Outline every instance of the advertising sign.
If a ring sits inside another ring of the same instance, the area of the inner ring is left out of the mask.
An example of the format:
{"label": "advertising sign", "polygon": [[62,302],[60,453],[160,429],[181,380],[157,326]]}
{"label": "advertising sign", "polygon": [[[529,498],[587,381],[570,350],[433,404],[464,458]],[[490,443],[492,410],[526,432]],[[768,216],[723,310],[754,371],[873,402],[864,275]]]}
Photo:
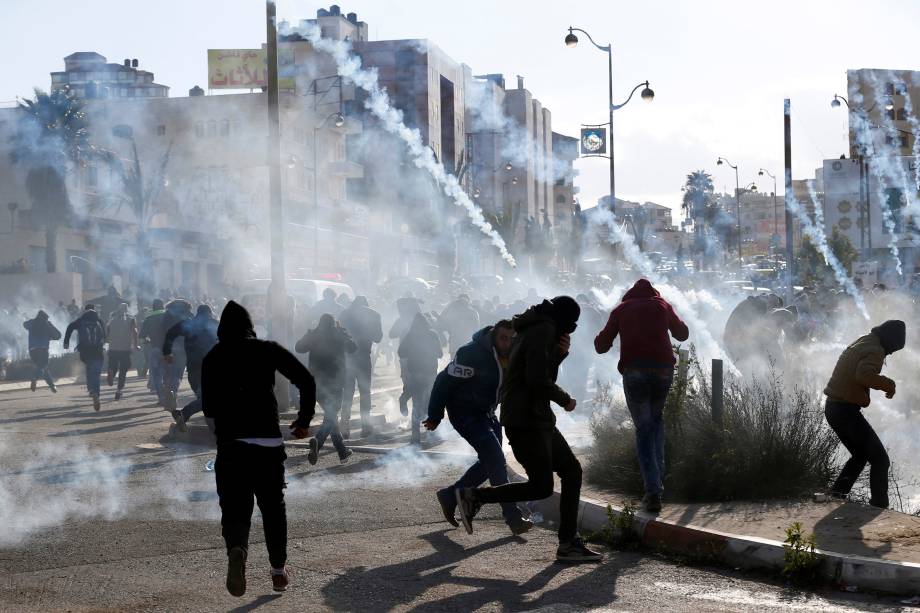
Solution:
{"label": "advertising sign", "polygon": [[[208,49],[208,89],[259,89],[267,87],[267,53],[264,49]],[[289,75],[294,63],[293,48],[279,48],[278,54],[279,72],[279,89],[294,89],[294,79],[290,77],[282,78],[285,73]]]}

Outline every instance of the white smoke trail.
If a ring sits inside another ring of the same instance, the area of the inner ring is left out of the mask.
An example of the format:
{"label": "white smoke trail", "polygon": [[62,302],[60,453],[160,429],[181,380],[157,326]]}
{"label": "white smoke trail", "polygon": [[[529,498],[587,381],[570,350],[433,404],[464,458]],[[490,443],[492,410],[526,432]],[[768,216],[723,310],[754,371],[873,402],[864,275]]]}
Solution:
{"label": "white smoke trail", "polygon": [[[817,226],[808,215],[804,208],[795,198],[791,188],[787,188],[786,197],[787,205],[790,211],[799,219],[802,230],[810,239],[831,268],[838,283],[853,299],[865,319],[869,321],[869,314],[863,297],[854,283],[847,274],[843,266],[829,247],[823,228]],[[791,185],[791,171],[787,171],[786,184]],[[815,209],[819,207],[821,203],[815,202]]]}
{"label": "white smoke trail", "polygon": [[329,54],[336,63],[339,75],[347,79],[369,94],[363,105],[375,116],[386,131],[403,141],[415,166],[427,171],[448,197],[452,198],[455,204],[464,210],[472,223],[491,239],[492,244],[499,250],[503,259],[512,267],[516,267],[516,261],[508,250],[502,237],[484,217],[482,211],[466,194],[455,176],[447,172],[442,164],[436,159],[432,150],[425,145],[419,131],[406,125],[403,121],[403,113],[391,105],[387,91],[380,85],[376,69],[364,69],[359,57],[351,53],[350,42],[323,38],[319,27],[311,24],[305,24],[298,28],[292,28],[311,42],[316,49]]}

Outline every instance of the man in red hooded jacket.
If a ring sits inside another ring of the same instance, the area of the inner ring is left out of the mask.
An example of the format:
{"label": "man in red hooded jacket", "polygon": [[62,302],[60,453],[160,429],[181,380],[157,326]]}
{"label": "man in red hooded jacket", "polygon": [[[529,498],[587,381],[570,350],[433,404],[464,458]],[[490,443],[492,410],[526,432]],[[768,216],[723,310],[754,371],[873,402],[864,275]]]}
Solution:
{"label": "man in red hooded jacket", "polygon": [[637,452],[646,492],[643,502],[644,510],[656,513],[661,509],[662,484],[664,472],[664,433],[663,410],[673,377],[675,358],[669,334],[680,342],[688,340],[689,330],[672,307],[646,279],[640,279],[624,295],[620,304],[613,310],[605,327],[595,338],[595,349],[600,355],[609,351],[617,335],[621,337],[618,369],[622,374],[626,401],[636,429]]}

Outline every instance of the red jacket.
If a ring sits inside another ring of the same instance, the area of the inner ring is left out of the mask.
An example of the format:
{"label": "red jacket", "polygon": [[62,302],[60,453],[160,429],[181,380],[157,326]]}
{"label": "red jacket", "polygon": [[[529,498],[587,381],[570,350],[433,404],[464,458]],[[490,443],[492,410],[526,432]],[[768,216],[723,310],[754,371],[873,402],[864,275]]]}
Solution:
{"label": "red jacket", "polygon": [[624,368],[670,368],[676,362],[668,332],[678,341],[687,341],[689,334],[688,327],[678,316],[670,305],[646,279],[640,279],[623,297],[622,302],[613,310],[605,327],[597,336],[594,342],[597,353],[602,354],[608,352],[617,336],[621,336],[621,348],[618,369],[622,374]]}

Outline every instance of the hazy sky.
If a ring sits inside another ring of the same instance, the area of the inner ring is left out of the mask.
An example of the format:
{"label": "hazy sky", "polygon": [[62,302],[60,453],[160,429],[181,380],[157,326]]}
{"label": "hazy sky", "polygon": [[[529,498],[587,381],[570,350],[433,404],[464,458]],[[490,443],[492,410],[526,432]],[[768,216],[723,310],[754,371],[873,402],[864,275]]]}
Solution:
{"label": "hazy sky", "polygon": [[[463,0],[354,0],[340,3],[343,13],[354,11],[369,24],[371,39],[429,38],[458,62],[468,63],[476,74],[502,71],[513,88],[516,74],[525,76],[525,86],[552,112],[554,131],[577,136],[579,124],[606,122],[607,57],[585,41],[573,50],[562,44],[569,25],[587,30],[601,45],[613,41],[615,102],[621,102],[634,86],[648,78],[657,96],[651,105],[636,99],[615,115],[617,196],[679,207],[681,186],[688,171],[705,169],[713,173],[717,189],[734,187],[733,171],[714,165],[720,155],[740,166],[742,185],[756,180],[760,166],[780,175],[783,159],[783,97],[793,99],[793,171],[795,178],[810,178],[822,159],[847,152],[845,112],[828,105],[834,93],[845,94],[847,68],[920,69],[920,0],[774,0],[765,3],[740,0],[565,0]],[[49,71],[63,69],[63,57],[74,51],[98,51],[112,61],[135,57],[177,96],[196,84],[206,86],[207,48],[257,47],[265,40],[264,3],[260,0],[31,0],[0,0],[3,6],[0,45],[5,77],[0,84],[0,102],[29,95],[33,86],[49,87]],[[582,206],[592,206],[607,190],[607,160],[589,159],[578,162]],[[279,0],[278,15],[291,21],[314,16],[317,8],[329,6],[303,0]],[[760,187],[772,192],[772,184],[760,180]]]}

